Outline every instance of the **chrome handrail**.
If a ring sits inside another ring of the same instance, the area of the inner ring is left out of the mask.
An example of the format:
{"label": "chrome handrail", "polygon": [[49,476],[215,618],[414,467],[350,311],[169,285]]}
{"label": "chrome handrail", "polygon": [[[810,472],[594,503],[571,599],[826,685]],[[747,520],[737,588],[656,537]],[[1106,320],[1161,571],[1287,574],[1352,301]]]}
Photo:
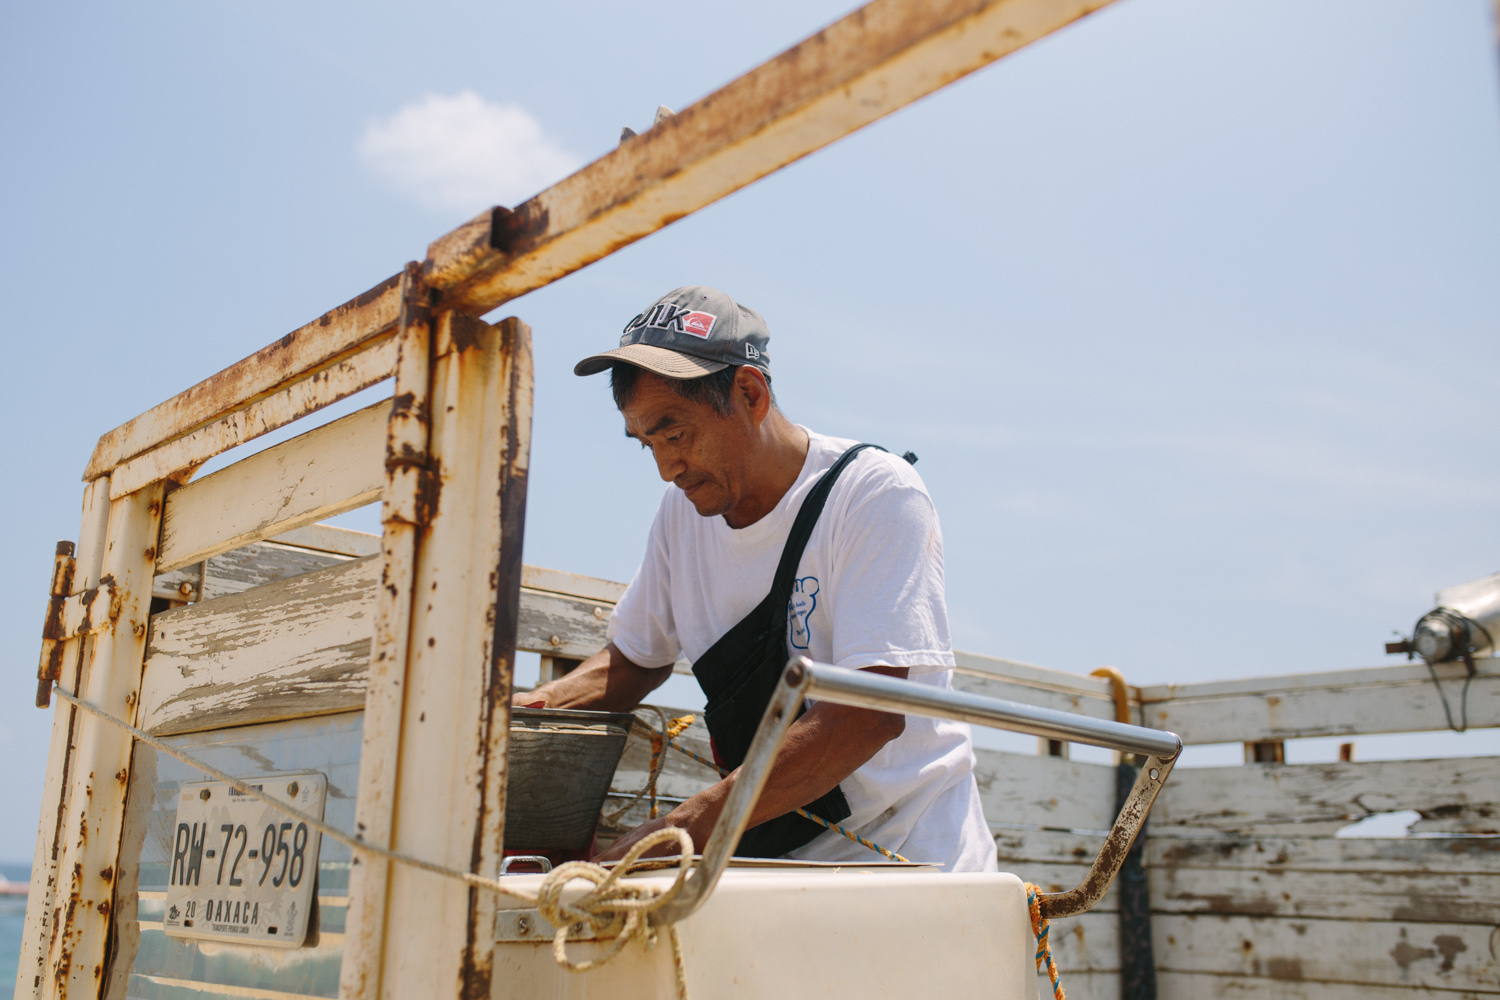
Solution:
{"label": "chrome handrail", "polygon": [[771,765],[803,701],[809,698],[863,708],[951,719],[1146,756],[1136,781],[1085,879],[1071,891],[1041,895],[1041,907],[1044,917],[1065,917],[1085,912],[1099,901],[1117,874],[1152,805],[1180,753],[1182,741],[1173,733],[1067,713],[970,693],[944,689],[865,671],[817,664],[803,656],[791,659],[774,693],[701,858],[676,899],[652,915],[654,925],[684,920],[707,900],[729,862],[769,776]]}

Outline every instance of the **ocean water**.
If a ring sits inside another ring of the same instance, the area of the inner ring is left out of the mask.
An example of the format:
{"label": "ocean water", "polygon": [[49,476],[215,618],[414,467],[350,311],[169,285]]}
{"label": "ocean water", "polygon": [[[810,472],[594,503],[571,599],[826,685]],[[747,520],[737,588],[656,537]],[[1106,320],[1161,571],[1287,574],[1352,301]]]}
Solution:
{"label": "ocean water", "polygon": [[[0,896],[0,1000],[12,1000],[22,937],[26,900],[26,896]],[[0,874],[10,881],[25,884],[29,882],[29,865],[25,863],[12,863],[0,862]]]}

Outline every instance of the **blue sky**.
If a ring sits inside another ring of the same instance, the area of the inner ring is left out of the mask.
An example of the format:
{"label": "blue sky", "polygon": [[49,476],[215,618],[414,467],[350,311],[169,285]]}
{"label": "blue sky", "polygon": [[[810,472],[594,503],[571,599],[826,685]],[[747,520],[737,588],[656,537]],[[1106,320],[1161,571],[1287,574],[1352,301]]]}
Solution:
{"label": "blue sky", "polygon": [[[915,451],[945,524],[950,611],[957,646],[1077,671],[1112,662],[1134,682],[1177,681],[1382,664],[1381,643],[1429,607],[1434,589],[1500,569],[1495,381],[1500,368],[1500,97],[1493,26],[1484,2],[1124,1],[562,282],[504,307],[534,327],[538,403],[526,560],[623,580],[632,573],[661,487],[648,460],[623,440],[603,383],[570,375],[575,359],[613,342],[622,323],[664,290],[689,282],[717,285],[767,316],[779,396],[788,415],[819,430]],[[48,718],[28,706],[53,543],[76,535],[80,472],[97,435],[423,257],[428,242],[493,202],[514,202],[615,145],[622,124],[645,129],[658,103],[680,108],[845,12],[844,3],[688,4],[226,3],[12,4],[1,7],[0,276],[8,369],[20,379],[2,395],[13,469],[0,508],[11,572],[0,579],[0,646],[9,665],[0,706],[1,795],[0,858],[30,856]]]}

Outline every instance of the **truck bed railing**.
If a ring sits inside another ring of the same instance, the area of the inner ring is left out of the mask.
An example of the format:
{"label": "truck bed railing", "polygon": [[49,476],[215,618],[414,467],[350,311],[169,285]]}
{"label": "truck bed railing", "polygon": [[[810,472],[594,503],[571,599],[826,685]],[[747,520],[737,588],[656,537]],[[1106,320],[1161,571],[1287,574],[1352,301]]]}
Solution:
{"label": "truck bed railing", "polygon": [[808,698],[869,709],[944,718],[1144,755],[1138,778],[1084,880],[1072,890],[1041,895],[1042,916],[1050,918],[1071,916],[1087,911],[1101,899],[1120,868],[1181,751],[1182,741],[1172,733],[1036,707],[962,691],[946,690],[883,675],[819,664],[801,656],[790,661],[771,699],[727,801],[696,869],[676,899],[653,915],[653,921],[664,925],[684,919],[704,904],[731,859],[768,778],[772,764],[802,703]]}

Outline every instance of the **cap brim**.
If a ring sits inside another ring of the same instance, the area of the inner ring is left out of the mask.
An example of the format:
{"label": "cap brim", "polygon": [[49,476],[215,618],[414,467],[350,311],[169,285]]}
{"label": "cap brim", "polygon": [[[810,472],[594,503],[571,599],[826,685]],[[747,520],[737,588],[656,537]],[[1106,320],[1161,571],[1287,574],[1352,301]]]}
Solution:
{"label": "cap brim", "polygon": [[575,375],[586,376],[609,370],[616,362],[625,362],[667,378],[692,379],[715,373],[730,366],[725,363],[706,360],[661,347],[643,344],[629,344],[616,349],[589,356],[574,366]]}

